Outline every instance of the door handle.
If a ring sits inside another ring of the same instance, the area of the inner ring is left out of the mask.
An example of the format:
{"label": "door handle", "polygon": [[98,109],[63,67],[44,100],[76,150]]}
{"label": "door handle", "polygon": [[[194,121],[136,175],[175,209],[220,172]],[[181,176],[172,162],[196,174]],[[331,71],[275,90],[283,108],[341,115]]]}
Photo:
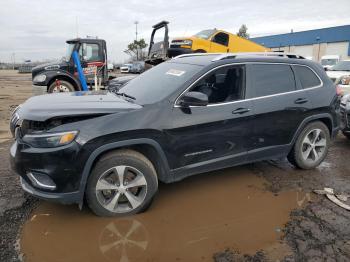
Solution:
{"label": "door handle", "polygon": [[308,99],[304,98],[299,98],[297,99],[296,99],[294,103],[297,104],[301,104],[309,102],[308,101]]}
{"label": "door handle", "polygon": [[246,113],[250,111],[250,109],[246,108],[239,108],[237,109],[233,111],[232,110],[232,114],[242,114]]}

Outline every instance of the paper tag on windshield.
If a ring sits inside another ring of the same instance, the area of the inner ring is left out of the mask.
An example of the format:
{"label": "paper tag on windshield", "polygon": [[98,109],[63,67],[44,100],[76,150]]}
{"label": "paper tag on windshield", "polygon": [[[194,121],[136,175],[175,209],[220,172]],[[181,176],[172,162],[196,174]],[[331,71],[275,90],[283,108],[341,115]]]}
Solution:
{"label": "paper tag on windshield", "polygon": [[171,69],[165,73],[169,75],[180,76],[182,75],[186,72],[184,71],[174,69]]}

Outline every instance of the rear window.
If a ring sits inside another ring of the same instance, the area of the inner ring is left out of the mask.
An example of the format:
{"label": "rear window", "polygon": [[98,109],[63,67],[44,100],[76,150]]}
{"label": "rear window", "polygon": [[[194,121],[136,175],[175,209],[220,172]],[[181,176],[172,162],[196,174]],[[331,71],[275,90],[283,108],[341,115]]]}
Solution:
{"label": "rear window", "polygon": [[309,68],[305,66],[293,66],[294,70],[300,81],[303,88],[309,88],[319,86],[321,83],[320,79],[319,79],[313,71]]}
{"label": "rear window", "polygon": [[296,90],[295,80],[294,75],[292,69],[289,65],[273,64],[255,64],[250,67],[252,86],[253,89],[251,95],[254,97],[258,97],[271,95],[288,92]]}

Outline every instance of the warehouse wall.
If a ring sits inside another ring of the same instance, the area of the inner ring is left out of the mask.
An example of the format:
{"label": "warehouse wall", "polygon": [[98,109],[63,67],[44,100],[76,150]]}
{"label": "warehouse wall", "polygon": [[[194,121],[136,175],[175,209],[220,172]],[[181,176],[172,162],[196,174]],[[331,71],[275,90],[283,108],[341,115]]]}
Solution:
{"label": "warehouse wall", "polygon": [[282,51],[294,53],[301,55],[305,57],[312,57],[314,61],[320,60],[322,56],[327,55],[340,55],[342,60],[349,59],[350,59],[350,56],[348,56],[349,44],[349,42],[338,42],[334,43],[325,43],[309,45],[291,46],[287,46],[275,48],[272,48],[272,50],[277,51]]}

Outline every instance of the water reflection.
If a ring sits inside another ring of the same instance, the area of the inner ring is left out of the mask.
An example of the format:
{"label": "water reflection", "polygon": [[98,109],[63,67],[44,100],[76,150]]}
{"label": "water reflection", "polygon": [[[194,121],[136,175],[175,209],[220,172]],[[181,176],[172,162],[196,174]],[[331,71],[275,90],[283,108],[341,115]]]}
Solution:
{"label": "water reflection", "polygon": [[[252,174],[249,170],[242,167],[190,178],[178,183],[167,185],[161,185],[159,193],[150,210],[144,213],[130,217],[118,218],[102,218],[94,216],[89,210],[80,211],[74,206],[67,206],[57,205],[45,202],[36,209],[24,227],[21,239],[21,248],[26,257],[26,261],[107,261],[111,262],[126,261],[212,261],[212,254],[230,247],[245,253],[254,253],[259,249],[269,250],[276,249],[283,232],[275,228],[282,228],[289,219],[290,210],[306,204],[311,197],[300,190],[293,192],[282,192],[277,196],[265,190],[266,181]],[[279,254],[282,258],[285,254]]]}
{"label": "water reflection", "polygon": [[99,248],[101,252],[105,257],[111,261],[118,261],[125,262],[130,261],[128,257],[128,251],[133,249],[133,252],[145,252],[148,246],[148,233],[145,227],[136,219],[129,218],[131,219],[121,219],[117,221],[110,222],[102,231],[100,235],[99,242]]}

